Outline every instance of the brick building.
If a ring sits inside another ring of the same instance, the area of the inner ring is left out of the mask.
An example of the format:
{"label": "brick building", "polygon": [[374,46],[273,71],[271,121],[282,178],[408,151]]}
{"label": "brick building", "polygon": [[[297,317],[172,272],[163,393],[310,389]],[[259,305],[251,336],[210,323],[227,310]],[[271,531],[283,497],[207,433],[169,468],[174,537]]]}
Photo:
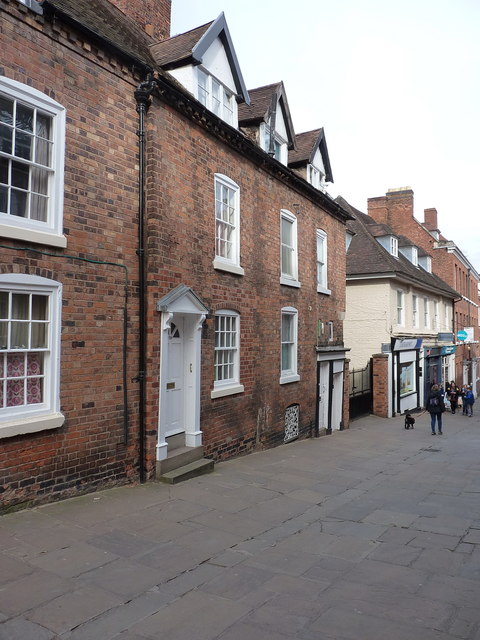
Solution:
{"label": "brick building", "polygon": [[[396,233],[408,236],[431,257],[431,268],[434,273],[456,290],[459,294],[454,302],[452,331],[456,337],[459,331],[467,330],[467,341],[456,340],[455,355],[455,369],[447,374],[450,379],[454,378],[457,384],[472,384],[478,395],[480,374],[479,361],[480,357],[479,340],[480,336],[479,325],[479,295],[478,291],[480,276],[463,252],[454,242],[445,238],[439,229],[437,209],[431,208],[424,210],[424,222],[419,222],[414,216],[414,193],[409,187],[400,189],[391,189],[383,196],[368,199],[368,213],[378,221],[388,224]],[[443,382],[446,382],[447,372],[443,372]]]}
{"label": "brick building", "polygon": [[[458,296],[457,292],[432,271],[430,256],[419,247],[414,239],[398,234],[388,224],[350,207],[355,219],[347,223],[353,235],[347,254],[347,309],[344,327],[346,342],[352,346],[351,359],[352,379],[355,380],[355,369],[362,369],[372,361],[372,410],[375,415],[386,417],[423,407],[432,383],[444,383],[445,373],[454,370],[454,349],[452,329],[454,301]],[[342,200],[343,207],[348,208],[349,204]]]}
{"label": "brick building", "polygon": [[288,149],[296,146],[284,88],[276,86],[268,107],[256,122],[257,140],[242,122],[256,110],[242,76],[224,16],[184,35],[169,39],[170,2],[86,0],[0,0],[3,57],[0,69],[0,439],[0,483],[3,507],[50,499],[110,484],[149,479],[165,472],[174,458],[206,456],[215,460],[348,426],[345,383],[348,374],[342,324],[345,307],[345,223],[351,216],[314,182],[288,168]]}

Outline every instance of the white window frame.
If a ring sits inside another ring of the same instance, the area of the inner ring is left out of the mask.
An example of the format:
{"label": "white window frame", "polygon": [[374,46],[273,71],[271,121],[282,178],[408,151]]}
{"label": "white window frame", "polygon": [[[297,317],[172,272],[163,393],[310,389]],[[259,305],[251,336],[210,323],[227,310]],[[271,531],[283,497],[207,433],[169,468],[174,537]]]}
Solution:
{"label": "white window frame", "polygon": [[[298,248],[297,225],[297,217],[289,211],[282,209],[280,213],[280,284],[299,288],[301,284],[298,280]],[[292,233],[291,245],[284,242],[283,233],[283,222],[284,220],[290,224]],[[292,269],[291,268],[292,273],[284,272],[284,262],[283,258],[284,252],[290,252]]]}
{"label": "white window frame", "polygon": [[[0,94],[21,104],[37,110],[52,119],[52,165],[49,179],[48,192],[47,222],[39,221],[16,216],[8,213],[0,213],[0,236],[8,238],[63,248],[67,246],[67,241],[63,233],[63,206],[66,111],[63,106],[46,95],[35,89],[6,77],[0,75]],[[15,160],[15,156],[0,151],[0,157]],[[27,166],[36,166],[32,163]]]}
{"label": "white window frame", "polygon": [[[226,271],[239,275],[244,275],[244,270],[240,264],[240,186],[228,177],[222,174],[215,174],[214,179],[214,192],[215,248],[215,258],[213,262],[214,268],[219,270]],[[226,222],[218,216],[221,203],[218,198],[218,189],[225,189],[232,193],[233,201],[233,223]],[[217,254],[217,243],[225,240],[218,236],[218,222],[228,225],[232,228],[231,249],[231,258]]]}
{"label": "white window frame", "polygon": [[[0,438],[4,438],[61,427],[65,419],[60,410],[60,350],[62,287],[60,283],[43,277],[14,274],[0,275],[0,292],[47,295],[49,297],[48,338],[47,347],[44,351],[44,401],[40,404],[0,408]],[[25,352],[29,349],[11,350],[3,349],[0,353],[0,358],[6,353]]]}
{"label": "white window frame", "polygon": [[[316,268],[317,288],[317,292],[330,295],[331,291],[328,287],[328,252],[327,233],[320,229],[316,229]],[[320,244],[323,249],[323,260],[320,259]]]}
{"label": "white window frame", "polygon": [[418,296],[414,294],[412,296],[412,321],[413,327],[418,327]]}
{"label": "white window frame", "polygon": [[[214,113],[228,124],[237,128],[237,112],[235,106],[235,95],[225,85],[212,75],[209,71],[202,67],[197,67],[197,99],[208,109]],[[201,80],[204,80],[205,86],[201,85]]]}
{"label": "white window frame", "polygon": [[430,301],[428,297],[424,297],[424,328],[429,329],[430,329],[430,314],[429,303]]}
{"label": "white window frame", "polygon": [[416,247],[412,247],[411,249],[412,263],[414,266],[418,267],[418,248]]}
{"label": "white window frame", "polygon": [[307,166],[307,180],[312,186],[321,191],[325,191],[326,186],[325,177],[325,173],[318,168],[314,165],[309,163]]}
{"label": "white window frame", "polygon": [[[273,134],[274,150],[273,157],[279,162],[285,165],[288,163],[288,154],[287,141],[274,129]],[[270,154],[270,142],[271,128],[269,123],[263,122],[260,127],[260,131],[261,147],[266,153]]]}
{"label": "white window frame", "polygon": [[[451,325],[449,321],[449,306],[445,301],[444,308],[444,315],[445,327],[447,331],[452,331],[452,329]],[[480,314],[479,316],[479,324],[480,322]]]}
{"label": "white window frame", "polygon": [[390,236],[390,252],[392,256],[397,257],[398,257],[398,239],[394,236]]}
{"label": "white window frame", "polygon": [[[240,382],[240,313],[226,309],[222,309],[215,312],[215,321],[214,332],[215,336],[214,355],[214,366],[215,370],[214,381],[214,388],[211,394],[211,398],[216,398],[239,393],[244,392],[244,387]],[[215,380],[217,368],[221,364],[227,364],[219,362],[220,353],[230,356],[233,369],[233,374],[229,379]],[[217,334],[223,336],[223,340],[220,341],[226,342],[226,336],[233,333],[234,335],[234,344],[222,345],[217,345]],[[227,325],[228,321],[231,323],[229,327],[224,326],[221,332],[216,322],[225,319],[224,325]],[[234,331],[230,330],[233,323]]]}
{"label": "white window frame", "polygon": [[433,328],[437,330],[439,329],[439,304],[437,300],[433,300]]}
{"label": "white window frame", "polygon": [[405,316],[404,311],[405,311],[404,307],[405,295],[403,290],[396,290],[397,302],[396,307],[397,311],[397,315],[396,320],[398,326],[404,326],[405,322]]}
{"label": "white window frame", "polygon": [[[298,374],[298,312],[296,308],[290,307],[284,307],[281,311],[281,316],[280,339],[281,344],[280,359],[280,367],[281,373],[279,382],[282,384],[287,384],[301,380]],[[292,319],[291,327],[293,335],[291,335],[289,341],[284,341],[283,330],[283,322],[285,317],[288,317]],[[291,364],[292,366],[287,369],[282,368],[283,353],[284,345],[290,345],[291,355]]]}

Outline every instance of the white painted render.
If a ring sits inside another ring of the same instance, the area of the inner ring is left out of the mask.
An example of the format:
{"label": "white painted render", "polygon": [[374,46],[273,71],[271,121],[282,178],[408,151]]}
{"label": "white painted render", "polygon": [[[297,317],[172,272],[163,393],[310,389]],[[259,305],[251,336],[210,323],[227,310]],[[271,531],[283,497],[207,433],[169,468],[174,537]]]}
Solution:
{"label": "white painted render", "polygon": [[362,368],[366,366],[372,355],[380,352],[382,343],[390,342],[390,321],[391,287],[389,281],[369,281],[353,281],[347,282],[346,293],[346,314],[344,322],[344,344],[351,349],[349,356],[351,363],[349,368]]}
{"label": "white painted render", "polygon": [[170,70],[169,73],[188,91],[197,98],[197,82],[196,67],[190,65],[188,66],[182,67]]}
{"label": "white painted render", "polygon": [[286,141],[288,140],[288,136],[284,118],[282,110],[278,107],[276,112],[275,131]]}
{"label": "white painted render", "polygon": [[312,163],[314,167],[322,171],[323,174],[325,174],[325,169],[321,153],[320,154],[320,149],[317,149],[317,150],[314,156],[313,161]]}
{"label": "white painted render", "polygon": [[212,75],[233,93],[237,93],[235,83],[229,62],[223,45],[220,39],[216,38],[203,56],[202,65]]}
{"label": "white painted render", "polygon": [[[437,333],[448,333],[452,331],[452,303],[450,299],[406,285],[392,279],[347,281],[346,291],[346,315],[344,323],[344,339],[346,346],[350,348],[351,369],[365,367],[372,355],[381,352],[381,343],[389,343],[392,336],[423,338],[425,345],[435,345]],[[397,324],[397,293],[400,289],[403,293],[403,324]],[[429,327],[424,326],[424,298],[428,298],[429,312]],[[417,309],[418,326],[413,325],[413,295],[417,295]],[[438,325],[434,327],[434,300],[438,301]]]}

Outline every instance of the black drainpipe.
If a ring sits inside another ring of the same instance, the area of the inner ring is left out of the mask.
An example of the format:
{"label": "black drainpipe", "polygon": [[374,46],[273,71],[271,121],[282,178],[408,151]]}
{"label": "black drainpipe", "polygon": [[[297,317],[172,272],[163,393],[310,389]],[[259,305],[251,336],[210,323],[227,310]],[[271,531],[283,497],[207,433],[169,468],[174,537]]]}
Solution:
{"label": "black drainpipe", "polygon": [[136,252],[139,258],[139,371],[135,379],[139,384],[139,475],[141,484],[146,481],[145,457],[146,380],[146,334],[147,304],[145,280],[146,263],[145,248],[145,125],[145,117],[151,102],[150,98],[156,83],[155,79],[150,73],[146,81],[142,82],[134,92],[136,103],[136,110],[139,115],[139,124],[137,133],[139,140],[139,214],[138,247]]}

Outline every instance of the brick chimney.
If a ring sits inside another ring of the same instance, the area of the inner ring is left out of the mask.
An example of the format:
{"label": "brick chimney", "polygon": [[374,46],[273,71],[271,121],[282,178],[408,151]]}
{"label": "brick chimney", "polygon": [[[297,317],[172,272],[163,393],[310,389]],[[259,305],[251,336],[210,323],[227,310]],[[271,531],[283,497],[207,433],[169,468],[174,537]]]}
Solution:
{"label": "brick chimney", "polygon": [[413,219],[414,215],[414,194],[411,187],[401,187],[403,188],[392,189],[388,189],[386,196],[387,197],[389,216],[389,222],[393,229],[397,228],[396,221],[403,221],[407,219]]}
{"label": "brick chimney", "polygon": [[437,231],[438,229],[437,211],[436,208],[430,208],[424,210],[424,226],[430,231]]}
{"label": "brick chimney", "polygon": [[387,196],[379,196],[381,197],[367,198],[367,212],[372,218],[376,222],[380,224],[388,224],[388,217]]}
{"label": "brick chimney", "polygon": [[171,17],[171,0],[108,0],[127,16],[134,21],[155,41],[160,41],[170,37]]}

